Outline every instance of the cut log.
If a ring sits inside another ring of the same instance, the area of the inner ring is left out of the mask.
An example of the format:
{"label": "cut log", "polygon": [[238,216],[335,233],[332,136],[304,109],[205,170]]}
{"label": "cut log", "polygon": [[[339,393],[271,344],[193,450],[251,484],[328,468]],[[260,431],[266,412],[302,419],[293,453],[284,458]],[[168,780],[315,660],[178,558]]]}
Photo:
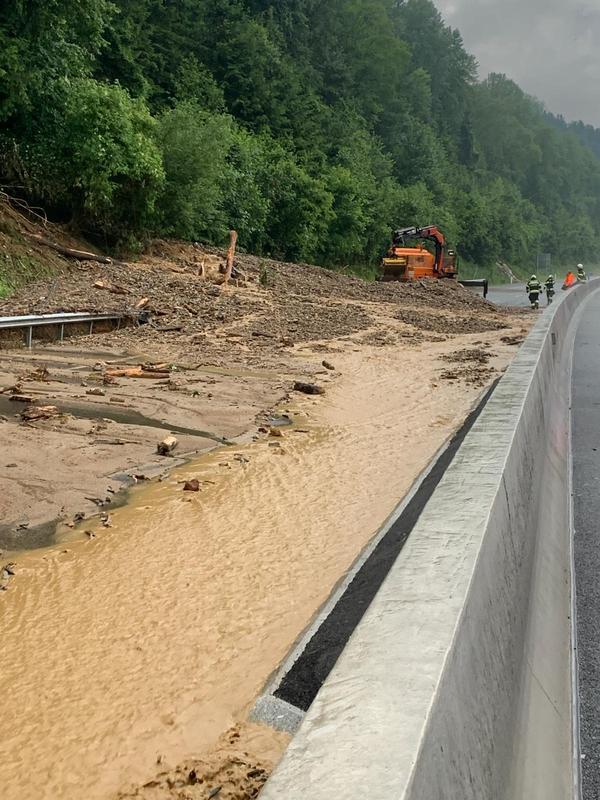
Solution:
{"label": "cut log", "polygon": [[141,367],[134,367],[136,368],[112,369],[106,371],[105,376],[109,378],[129,378],[162,379],[170,378],[170,371],[153,371],[145,370]]}
{"label": "cut log", "polygon": [[237,231],[231,229],[230,234],[230,245],[227,254],[226,267],[224,281],[224,285],[228,284],[232,276],[238,235]]}
{"label": "cut log", "polygon": [[115,285],[105,281],[96,281],[94,284],[94,288],[105,290],[118,295],[126,295],[131,292],[123,287]]}
{"label": "cut log", "polygon": [[150,298],[146,297],[140,300],[136,305],[136,309],[141,309],[145,308],[148,304],[149,303],[149,299]]}
{"label": "cut log", "polygon": [[10,401],[24,403],[29,404],[34,402],[34,398],[29,395],[20,394],[16,393],[10,396]]}
{"label": "cut log", "polygon": [[157,444],[157,451],[159,455],[167,456],[176,448],[178,444],[178,440],[174,436],[170,435]]}
{"label": "cut log", "polygon": [[37,234],[27,234],[33,239],[44,246],[48,247],[67,257],[82,261],[92,261],[104,264],[113,264],[112,258],[89,252],[76,250],[58,245],[43,237]]}

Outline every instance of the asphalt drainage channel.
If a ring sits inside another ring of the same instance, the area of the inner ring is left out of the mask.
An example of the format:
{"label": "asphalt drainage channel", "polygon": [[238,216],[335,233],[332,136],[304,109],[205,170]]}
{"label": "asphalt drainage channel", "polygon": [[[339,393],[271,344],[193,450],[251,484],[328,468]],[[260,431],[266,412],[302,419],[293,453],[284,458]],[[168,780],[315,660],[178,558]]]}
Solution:
{"label": "asphalt drainage channel", "polygon": [[371,603],[405,544],[426,505],[497,386],[497,380],[481,400],[400,506],[357,560],[351,570],[335,591],[310,627],[303,635],[255,705],[251,715],[254,720],[264,722],[279,730],[294,733],[341,654],[351,635]]}

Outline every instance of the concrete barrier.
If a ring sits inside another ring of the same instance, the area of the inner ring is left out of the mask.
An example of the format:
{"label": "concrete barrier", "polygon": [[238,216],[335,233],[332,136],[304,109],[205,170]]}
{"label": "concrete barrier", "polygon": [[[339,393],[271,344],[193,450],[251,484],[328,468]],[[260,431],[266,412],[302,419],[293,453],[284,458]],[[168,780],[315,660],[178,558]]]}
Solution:
{"label": "concrete barrier", "polygon": [[427,505],[404,549],[313,704],[280,765],[262,793],[261,800],[498,800],[561,800],[577,797],[579,756],[574,725],[570,497],[569,415],[572,349],[580,306],[600,282],[593,282],[565,296],[539,320]]}

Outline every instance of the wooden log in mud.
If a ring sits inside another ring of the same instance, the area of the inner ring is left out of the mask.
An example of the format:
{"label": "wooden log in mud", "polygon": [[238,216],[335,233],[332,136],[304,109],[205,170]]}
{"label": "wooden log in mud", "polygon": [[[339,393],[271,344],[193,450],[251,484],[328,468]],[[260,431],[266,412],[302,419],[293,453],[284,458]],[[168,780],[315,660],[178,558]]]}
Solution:
{"label": "wooden log in mud", "polygon": [[178,440],[173,436],[171,435],[164,438],[157,446],[157,451],[159,455],[167,456],[171,454],[178,444]]}

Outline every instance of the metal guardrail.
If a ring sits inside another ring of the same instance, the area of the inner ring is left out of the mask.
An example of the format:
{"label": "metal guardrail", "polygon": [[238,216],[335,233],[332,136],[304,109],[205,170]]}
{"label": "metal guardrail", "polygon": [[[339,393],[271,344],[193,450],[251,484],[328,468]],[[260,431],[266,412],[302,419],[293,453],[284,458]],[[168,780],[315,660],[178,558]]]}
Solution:
{"label": "metal guardrail", "polygon": [[64,331],[65,325],[89,323],[89,333],[93,333],[94,323],[98,322],[109,321],[117,322],[117,329],[121,326],[122,320],[127,319],[132,315],[121,312],[104,312],[100,313],[78,312],[68,312],[64,313],[0,317],[0,330],[13,330],[22,329],[25,333],[25,344],[31,348],[33,337],[33,331],[34,327],[59,326],[58,338],[61,342],[64,337]]}
{"label": "metal guardrail", "polygon": [[475,279],[473,280],[460,280],[459,282],[463,287],[482,288],[483,290],[483,296],[485,300],[489,292],[489,279]]}

